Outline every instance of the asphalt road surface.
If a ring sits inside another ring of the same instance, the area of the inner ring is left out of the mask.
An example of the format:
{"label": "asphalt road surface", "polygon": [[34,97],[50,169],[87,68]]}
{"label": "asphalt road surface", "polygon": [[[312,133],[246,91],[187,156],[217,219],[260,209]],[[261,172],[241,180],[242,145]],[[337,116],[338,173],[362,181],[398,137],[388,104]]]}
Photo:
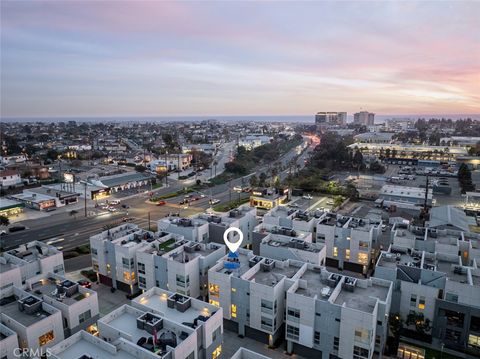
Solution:
{"label": "asphalt road surface", "polygon": [[[65,251],[87,243],[92,235],[97,234],[110,224],[118,224],[122,222],[122,218],[127,217],[131,218],[131,222],[147,229],[155,226],[157,220],[166,216],[170,213],[178,213],[182,216],[187,217],[204,211],[210,207],[209,200],[211,198],[220,200],[220,204],[239,199],[248,197],[249,193],[237,193],[231,189],[236,186],[248,185],[248,176],[206,189],[203,193],[205,197],[193,202],[188,206],[178,204],[185,196],[178,196],[167,200],[167,204],[159,206],[148,201],[148,194],[140,194],[121,202],[129,205],[130,209],[121,209],[114,213],[107,212],[103,214],[85,218],[79,212],[75,217],[65,214],[53,214],[49,217],[19,222],[28,228],[22,231],[4,235],[0,237],[0,249],[3,251],[15,248],[22,244],[37,240],[47,242],[53,238],[63,238],[64,240],[54,244],[58,248]],[[293,149],[276,162],[284,168],[293,160],[302,168],[312,149],[310,148],[299,156]],[[156,191],[158,195],[170,193],[180,190],[185,186],[181,181],[170,180],[169,187]],[[255,173],[268,172],[272,165],[265,165],[256,169]],[[280,178],[284,179],[288,174],[288,168],[279,173]]]}

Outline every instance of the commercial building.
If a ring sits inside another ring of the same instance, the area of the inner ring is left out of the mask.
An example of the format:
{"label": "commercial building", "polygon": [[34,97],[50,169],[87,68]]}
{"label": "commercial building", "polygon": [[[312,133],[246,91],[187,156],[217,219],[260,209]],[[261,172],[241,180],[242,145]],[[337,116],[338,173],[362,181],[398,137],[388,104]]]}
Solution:
{"label": "commercial building", "polygon": [[264,209],[269,210],[275,207],[284,203],[287,198],[288,189],[281,190],[274,189],[257,189],[252,192],[250,198],[250,206],[255,207],[259,209]]}
{"label": "commercial building", "polygon": [[64,265],[62,252],[58,250],[54,247],[38,241],[33,241],[3,253],[0,257],[0,298],[4,298],[13,295],[13,291],[14,287],[21,287],[25,284],[27,280],[42,274],[52,273],[60,275],[64,275]]}
{"label": "commercial building", "polygon": [[97,179],[89,179],[89,182],[94,185],[99,187],[108,188],[111,193],[140,187],[150,185],[152,180],[154,177],[153,175],[145,173],[133,172],[129,172],[125,173],[108,176],[100,177]]}
{"label": "commercial building", "polygon": [[15,216],[23,212],[23,208],[25,207],[24,203],[2,197],[1,199],[0,197],[0,215],[8,217]]}
{"label": "commercial building", "polygon": [[316,243],[325,243],[326,249],[326,264],[333,267],[366,274],[371,265],[375,263],[371,262],[375,256],[374,245],[381,231],[381,221],[351,217],[333,213],[326,213],[320,219],[316,228]]}
{"label": "commercial building", "polygon": [[374,120],[375,114],[367,111],[360,111],[362,112],[355,113],[354,116],[354,124],[358,124],[368,126],[373,126],[374,124]]}
{"label": "commercial building", "polygon": [[383,185],[379,193],[379,200],[383,200],[383,206],[386,207],[392,206],[411,208],[423,206],[426,200],[426,205],[431,207],[434,202],[433,199],[433,194],[431,190],[428,190],[428,193],[426,197],[426,188],[401,186],[395,185]]}
{"label": "commercial building", "polygon": [[269,143],[272,139],[272,137],[264,135],[249,135],[244,137],[239,140],[238,145],[241,146],[245,147],[247,150],[251,150],[255,148]]}
{"label": "commercial building", "polygon": [[[167,320],[173,322],[178,326],[182,328],[186,326],[193,329],[196,345],[188,346],[188,349],[182,353],[186,355],[172,356],[175,358],[181,358],[216,359],[221,356],[222,352],[223,332],[223,309],[207,303],[203,301],[155,287],[147,291],[140,296],[132,300],[132,306],[146,312],[150,312]],[[195,356],[190,356],[193,350]]]}
{"label": "commercial building", "polygon": [[308,357],[329,358],[335,357],[342,358],[372,358],[375,353],[382,353],[387,338],[388,318],[393,288],[392,282],[377,278],[359,279],[328,272],[323,268],[305,264],[298,273],[298,278],[292,286],[287,290],[286,305],[286,327],[287,351]]}
{"label": "commercial building", "polygon": [[2,299],[0,306],[0,315],[1,323],[17,334],[18,340],[19,348],[25,348],[32,351],[44,351],[48,348],[58,343],[64,339],[64,333],[61,312],[38,297],[19,288],[15,287],[12,295]]}
{"label": "commercial building", "polygon": [[329,125],[337,125],[341,126],[346,125],[347,117],[347,113],[345,112],[318,112],[315,116],[315,123],[316,123],[318,129],[318,126]]}
{"label": "commercial building", "polygon": [[376,144],[382,143],[387,144],[392,142],[393,136],[396,134],[392,132],[366,132],[354,136],[354,138],[355,142],[360,143],[378,143]]}
{"label": "commercial building", "polygon": [[17,194],[11,195],[10,194],[9,198],[19,202],[23,203],[25,207],[37,210],[46,210],[50,208],[56,208],[57,198],[53,196],[49,195],[33,193],[29,191]]}

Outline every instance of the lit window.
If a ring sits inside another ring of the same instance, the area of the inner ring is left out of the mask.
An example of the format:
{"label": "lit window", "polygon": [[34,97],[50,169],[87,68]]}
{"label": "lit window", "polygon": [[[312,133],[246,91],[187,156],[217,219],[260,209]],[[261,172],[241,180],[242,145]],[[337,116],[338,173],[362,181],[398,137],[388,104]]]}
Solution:
{"label": "lit window", "polygon": [[231,316],[232,318],[236,318],[237,316],[237,306],[235,304],[231,304]]}
{"label": "lit window", "polygon": [[42,335],[38,338],[39,346],[43,346],[47,344],[55,339],[55,336],[53,330],[50,331]]}
{"label": "lit window", "polygon": [[219,301],[214,300],[210,299],[209,302],[211,304],[217,307],[220,307]]}
{"label": "lit window", "polygon": [[232,293],[233,292],[236,292],[236,288],[231,288]]}
{"label": "lit window", "polygon": [[425,297],[421,296],[419,300],[418,309],[423,310],[425,309]]}
{"label": "lit window", "polygon": [[131,279],[131,277],[130,272],[124,271],[123,276],[123,278],[125,282],[129,282]]}
{"label": "lit window", "polygon": [[214,359],[218,358],[221,354],[222,350],[222,346],[220,344],[212,353],[212,359]]}
{"label": "lit window", "polygon": [[335,247],[333,249],[333,256],[336,257],[338,256],[338,249],[339,248]]}
{"label": "lit window", "polygon": [[359,254],[358,252],[358,261],[360,264],[364,264],[364,265],[368,263],[368,253],[364,253],[360,252]]}
{"label": "lit window", "polygon": [[218,297],[219,295],[219,286],[214,284],[209,284],[209,294],[210,296],[214,296]]}
{"label": "lit window", "polygon": [[474,347],[480,348],[480,336],[475,335],[471,334],[469,335],[468,344],[469,346]]}
{"label": "lit window", "polygon": [[350,249],[346,249],[345,252],[345,256],[346,260],[350,260]]}

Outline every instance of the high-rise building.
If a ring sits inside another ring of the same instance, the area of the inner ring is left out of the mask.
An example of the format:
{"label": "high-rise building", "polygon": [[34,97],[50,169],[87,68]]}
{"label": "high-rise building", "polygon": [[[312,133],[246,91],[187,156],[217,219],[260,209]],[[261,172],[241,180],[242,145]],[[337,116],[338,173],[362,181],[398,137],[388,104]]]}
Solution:
{"label": "high-rise building", "polygon": [[360,111],[362,112],[355,113],[354,116],[354,124],[359,124],[363,125],[370,126],[374,125],[374,120],[375,114],[367,111]]}
{"label": "high-rise building", "polygon": [[317,126],[322,125],[344,125],[346,124],[347,114],[346,112],[318,112],[315,116],[315,122]]}

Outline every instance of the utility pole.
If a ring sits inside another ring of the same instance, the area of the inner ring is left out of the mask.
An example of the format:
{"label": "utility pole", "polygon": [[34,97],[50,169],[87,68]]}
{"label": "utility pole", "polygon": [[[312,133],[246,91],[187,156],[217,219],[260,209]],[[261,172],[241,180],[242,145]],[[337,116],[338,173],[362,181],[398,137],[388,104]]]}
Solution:
{"label": "utility pole", "polygon": [[180,164],[180,154],[178,154],[178,169],[177,167],[178,173],[177,171],[178,175],[178,180],[180,180],[181,167]]}
{"label": "utility pole", "polygon": [[85,217],[87,217],[87,182],[85,182],[84,185],[85,185],[84,190],[84,207]]}
{"label": "utility pole", "polygon": [[150,210],[148,213],[148,229],[150,232],[151,228],[150,215]]}
{"label": "utility pole", "polygon": [[168,164],[167,159],[168,151],[165,151],[165,182],[167,188],[168,186]]}

